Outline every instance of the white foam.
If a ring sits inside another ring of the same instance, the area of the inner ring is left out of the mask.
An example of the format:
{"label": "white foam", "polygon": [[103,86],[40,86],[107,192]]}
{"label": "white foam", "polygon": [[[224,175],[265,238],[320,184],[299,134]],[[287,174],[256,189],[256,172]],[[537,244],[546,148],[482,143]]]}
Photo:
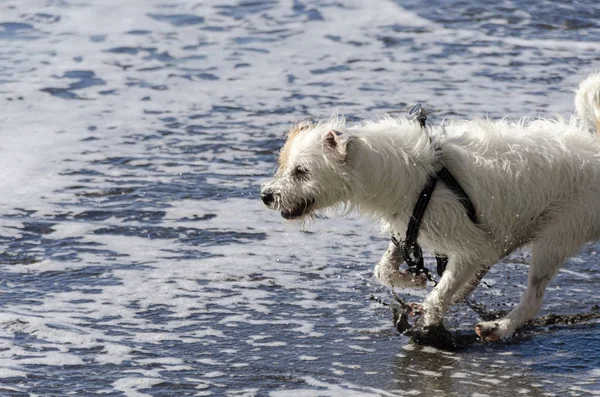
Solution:
{"label": "white foam", "polygon": [[140,390],[147,389],[162,382],[163,381],[159,378],[128,377],[126,377],[119,379],[113,383],[114,388],[124,393],[128,397],[148,397],[152,395],[145,393],[138,391]]}
{"label": "white foam", "polygon": [[[112,386],[128,396],[146,396],[145,390],[170,377],[169,372],[196,368],[165,348],[174,338],[180,344],[201,345],[210,356],[193,356],[206,372],[193,381],[201,394],[226,388],[228,357],[239,359],[230,365],[246,375],[266,352],[309,346],[293,357],[315,364],[351,353],[361,357],[389,354],[392,359],[412,359],[415,354],[439,355],[465,365],[467,359],[409,345],[398,335],[397,350],[380,353],[390,322],[362,300],[360,285],[377,290],[371,279],[371,268],[387,243],[370,221],[351,218],[316,221],[305,234],[261,206],[256,190],[259,178],[275,166],[256,160],[253,144],[276,136],[293,117],[327,116],[334,111],[367,117],[395,108],[397,103],[421,100],[444,112],[454,111],[477,115],[536,115],[539,109],[531,103],[550,104],[552,113],[572,111],[572,88],[580,77],[560,63],[540,66],[539,55],[517,46],[535,46],[544,59],[567,56],[592,61],[599,43],[482,36],[480,31],[445,28],[389,0],[345,1],[343,7],[325,6],[320,0],[303,0],[305,8],[319,8],[324,22],[291,17],[292,1],[269,3],[269,9],[235,20],[222,15],[219,5],[240,6],[225,0],[199,6],[188,2],[135,1],[108,0],[80,5],[10,1],[2,10],[2,22],[21,20],[23,12],[60,15],[60,23],[38,26],[39,38],[30,42],[3,40],[0,57],[11,60],[0,71],[0,80],[11,73],[11,81],[0,84],[3,107],[0,117],[0,236],[15,241],[24,237],[24,220],[8,216],[24,216],[19,208],[36,211],[29,219],[56,224],[43,238],[56,244],[67,239],[116,254],[76,251],[78,260],[61,260],[36,241],[27,252],[41,260],[0,266],[21,290],[5,292],[33,293],[35,304],[6,300],[0,318],[0,378],[24,377],[36,369],[28,365],[115,365],[131,367]],[[112,216],[102,221],[77,220],[74,216],[88,210],[113,209],[102,195],[77,195],[105,192],[118,185],[140,190],[164,184],[189,183],[195,175],[222,189],[215,200],[169,197],[135,204],[149,211],[165,211],[165,216],[153,226],[231,233],[231,243],[220,245],[208,238],[195,244],[185,243],[185,231],[171,239],[97,232],[101,230],[149,225]],[[344,381],[357,371],[388,373],[347,359],[331,364],[334,379],[301,378],[298,389],[274,391],[272,395],[413,395],[419,390],[380,390]],[[84,100],[62,100],[39,90],[49,87],[65,87],[73,80],[60,78],[66,71],[91,70],[107,85],[75,90]],[[159,118],[167,115],[186,124],[193,113],[212,116],[197,122],[218,132],[193,135],[173,127],[175,134],[148,141],[129,137],[137,134],[147,137],[166,127]],[[510,57],[523,65],[512,71],[520,78],[510,85],[492,81],[482,70],[504,71],[508,57],[489,67],[489,54],[519,51]],[[230,28],[212,32],[195,26],[178,27],[152,19],[150,12],[204,16],[208,24]],[[278,42],[254,45],[263,53],[248,51],[248,45],[236,44],[236,39],[281,28],[288,31]],[[418,52],[383,48],[381,35],[413,40]],[[172,75],[188,73],[184,70],[206,69],[219,75],[220,80],[197,82]],[[22,332],[49,350],[28,352],[14,340]],[[225,144],[222,152],[183,153],[182,146]],[[55,289],[26,285],[25,279],[52,280],[52,272],[60,278]],[[145,59],[149,46],[178,59],[168,62]],[[225,116],[212,111],[212,106],[232,104],[248,110]],[[468,55],[450,54],[440,59],[443,47],[468,43]],[[555,90],[536,78],[555,73],[565,78]],[[281,336],[274,330],[255,339],[239,332],[250,328],[286,330]],[[258,114],[280,108],[284,103],[296,107],[298,114]],[[334,76],[313,71],[346,64],[348,70]],[[165,309],[165,322],[144,315],[158,306]],[[165,91],[128,84],[142,81],[169,86]],[[423,28],[420,34],[393,31],[391,25]],[[110,163],[108,157],[129,157],[128,169]],[[189,249],[207,254],[199,259],[182,258],[178,255]],[[333,330],[324,326],[318,312],[342,325]],[[129,46],[139,54],[115,54],[108,49]],[[145,358],[145,349],[160,348],[162,357]],[[89,266],[103,268],[99,276],[82,275]],[[332,336],[339,349],[327,356],[327,344]],[[464,369],[450,374],[461,379],[473,375]],[[563,271],[584,281],[594,278],[586,274]],[[123,34],[134,29],[151,31],[149,35]],[[503,297],[501,279],[491,292]],[[337,299],[323,299],[324,291],[335,291]],[[100,90],[116,89],[118,95],[102,96]],[[188,55],[205,55],[205,59],[183,61]],[[435,377],[438,370],[423,369],[422,374]],[[82,169],[96,170],[100,174],[80,175]],[[235,58],[251,67],[234,68]],[[256,347],[256,355],[236,357]],[[310,98],[331,95],[331,102]],[[306,99],[287,98],[299,91]],[[581,379],[598,377],[594,372],[581,375]],[[191,52],[183,47],[207,44]],[[90,35],[103,36],[103,41],[90,41]],[[3,100],[21,94],[25,100]],[[288,74],[301,83],[287,83]],[[253,393],[254,388],[230,391]],[[340,42],[324,38],[339,35]],[[200,323],[209,314],[211,323]],[[161,117],[147,112],[165,112]]]}
{"label": "white foam", "polygon": [[[7,378],[22,377],[26,377],[28,373],[24,371],[16,370],[9,368],[0,368],[0,378]],[[16,388],[12,390],[19,391]]]}

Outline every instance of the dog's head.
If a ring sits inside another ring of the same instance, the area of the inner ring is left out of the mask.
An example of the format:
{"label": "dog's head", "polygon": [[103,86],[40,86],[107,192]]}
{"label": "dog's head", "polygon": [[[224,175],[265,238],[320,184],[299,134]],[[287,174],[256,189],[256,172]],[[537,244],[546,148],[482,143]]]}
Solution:
{"label": "dog's head", "polygon": [[349,139],[349,135],[343,131],[343,119],[335,122],[330,122],[315,124],[308,122],[302,122],[295,125],[290,129],[285,143],[279,154],[278,161],[278,168],[273,179],[262,186],[261,199],[267,207],[280,211],[282,216],[286,219],[302,220],[313,215],[315,211],[334,206],[347,201],[350,193],[349,177],[350,171],[347,165],[347,146]]}

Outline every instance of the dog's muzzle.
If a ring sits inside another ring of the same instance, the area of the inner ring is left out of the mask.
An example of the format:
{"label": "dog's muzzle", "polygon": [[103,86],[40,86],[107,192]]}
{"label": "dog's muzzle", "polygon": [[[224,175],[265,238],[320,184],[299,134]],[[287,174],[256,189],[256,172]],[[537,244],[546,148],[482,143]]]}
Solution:
{"label": "dog's muzzle", "polygon": [[304,200],[296,207],[290,210],[281,210],[281,216],[287,220],[299,218],[306,214],[314,204],[316,200],[313,199],[309,200]]}
{"label": "dog's muzzle", "polygon": [[271,185],[271,183],[267,183],[262,186],[261,193],[260,197],[263,203],[269,208],[276,210],[281,202],[281,197],[280,193],[275,190]]}
{"label": "dog's muzzle", "polygon": [[[285,208],[282,204],[282,199],[281,194],[277,192],[269,186],[265,186],[261,191],[261,195],[260,196],[263,203],[269,208],[275,210],[280,210],[282,217],[289,220],[299,218],[307,213],[315,203],[315,199],[305,199],[300,201],[297,205],[289,206],[290,208]],[[288,205],[284,206],[288,207]]]}
{"label": "dog's muzzle", "polygon": [[275,196],[274,194],[270,192],[265,192],[267,193],[261,193],[261,199],[266,206],[268,207],[272,206],[275,201]]}

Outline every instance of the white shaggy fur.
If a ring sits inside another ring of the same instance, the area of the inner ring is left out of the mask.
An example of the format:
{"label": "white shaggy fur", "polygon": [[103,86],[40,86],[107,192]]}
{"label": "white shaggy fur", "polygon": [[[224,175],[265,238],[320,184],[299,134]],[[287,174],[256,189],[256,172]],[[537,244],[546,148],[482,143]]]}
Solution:
{"label": "white shaggy fur", "polygon": [[600,131],[600,93],[597,88],[600,87],[600,73],[597,73],[590,76],[581,82],[579,88],[576,92],[575,103],[577,113],[582,120],[586,123],[591,131]]}
{"label": "white shaggy fur", "polygon": [[[441,280],[423,302],[425,326],[440,323],[450,304],[468,295],[491,266],[519,247],[530,243],[532,251],[528,285],[520,303],[503,319],[477,324],[477,331],[483,337],[493,340],[508,336],[539,311],[546,286],[567,258],[577,253],[583,244],[600,238],[600,137],[587,131],[599,122],[600,74],[587,79],[579,89],[576,100],[579,116],[568,120],[540,120],[513,122],[503,120],[453,121],[429,128],[429,133],[443,150],[441,158],[437,156],[431,143],[417,123],[411,120],[386,117],[377,121],[348,126],[340,116],[315,125],[305,126],[288,141],[289,148],[274,179],[263,186],[262,198],[269,207],[279,210],[288,218],[301,220],[319,210],[341,204],[382,221],[390,231],[404,234],[416,200],[428,177],[442,162],[461,184],[476,208],[479,224],[472,223],[457,198],[442,182],[438,183],[424,217],[418,240],[425,250],[449,256],[448,266]],[[392,286],[423,285],[423,279],[411,280],[397,269],[392,244],[374,273],[382,283]]]}

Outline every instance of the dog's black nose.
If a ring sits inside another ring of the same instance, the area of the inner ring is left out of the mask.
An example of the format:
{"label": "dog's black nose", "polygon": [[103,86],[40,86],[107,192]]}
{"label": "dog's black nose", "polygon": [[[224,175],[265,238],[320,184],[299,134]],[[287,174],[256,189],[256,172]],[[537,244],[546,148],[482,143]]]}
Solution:
{"label": "dog's black nose", "polygon": [[264,204],[268,206],[272,204],[275,200],[275,198],[273,194],[269,192],[265,193],[261,193],[261,198]]}

